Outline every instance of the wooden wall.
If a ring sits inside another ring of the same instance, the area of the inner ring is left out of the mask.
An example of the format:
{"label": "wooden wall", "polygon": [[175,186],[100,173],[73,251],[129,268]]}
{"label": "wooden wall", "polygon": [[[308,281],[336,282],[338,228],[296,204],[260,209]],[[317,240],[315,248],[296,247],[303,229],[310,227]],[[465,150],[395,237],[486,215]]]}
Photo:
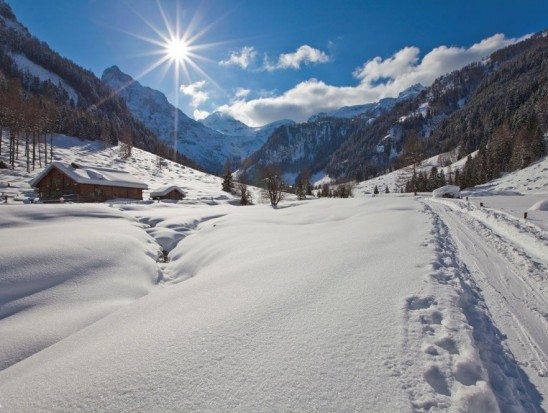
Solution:
{"label": "wooden wall", "polygon": [[99,185],[83,184],[78,184],[73,180],[56,168],[52,168],[49,172],[37,185],[41,199],[58,199],[63,196],[72,195],[66,199],[82,202],[103,202],[110,199],[119,198],[123,198],[143,200],[142,189]]}

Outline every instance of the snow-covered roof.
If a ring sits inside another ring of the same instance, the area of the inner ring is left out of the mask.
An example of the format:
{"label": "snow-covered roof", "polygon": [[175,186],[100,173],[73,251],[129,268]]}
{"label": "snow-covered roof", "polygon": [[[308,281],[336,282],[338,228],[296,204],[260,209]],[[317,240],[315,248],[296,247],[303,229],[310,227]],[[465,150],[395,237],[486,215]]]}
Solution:
{"label": "snow-covered roof", "polygon": [[52,162],[37,176],[29,182],[31,186],[35,186],[50,172],[52,168],[56,168],[63,173],[79,184],[89,184],[105,186],[126,187],[142,189],[148,189],[148,185],[140,181],[127,172],[108,168],[86,166],[73,163],[68,166],[60,162]]}
{"label": "snow-covered roof", "polygon": [[450,195],[456,198],[460,197],[460,190],[459,186],[451,185],[448,185],[441,187],[434,190],[432,194],[433,198],[440,198],[444,196],[445,195]]}
{"label": "snow-covered roof", "polygon": [[151,192],[150,195],[152,197],[160,196],[164,196],[168,194],[172,191],[175,190],[182,194],[184,196],[186,196],[185,192],[179,187],[175,185],[169,185],[157,189]]}

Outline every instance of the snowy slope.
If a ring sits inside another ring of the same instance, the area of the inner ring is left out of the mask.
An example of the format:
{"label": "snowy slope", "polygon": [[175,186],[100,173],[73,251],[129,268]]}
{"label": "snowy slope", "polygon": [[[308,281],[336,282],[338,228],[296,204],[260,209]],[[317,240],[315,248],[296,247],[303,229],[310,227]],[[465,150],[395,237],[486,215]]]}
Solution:
{"label": "snowy slope", "polygon": [[78,93],[60,77],[28,59],[25,55],[19,54],[13,54],[12,57],[19,70],[23,72],[28,73],[32,76],[38,77],[42,81],[49,81],[53,84],[60,87],[66,91],[70,99],[76,104],[78,103]]}
{"label": "snowy slope", "polygon": [[[375,186],[377,186],[380,192],[384,192],[385,188],[388,186],[390,192],[398,192],[405,187],[407,181],[411,179],[413,172],[412,166],[408,166],[359,183],[355,187],[356,194],[372,194]],[[461,170],[466,162],[466,157],[460,160],[456,161],[445,167],[440,167],[440,156],[450,159],[451,153],[444,154],[436,155],[430,158],[423,160],[420,164],[416,166],[416,174],[420,171],[430,174],[432,167],[436,167],[439,171],[443,170],[446,177],[449,178],[449,173],[453,173],[457,170]],[[476,156],[475,152],[470,155]]]}
{"label": "snowy slope", "polygon": [[[68,164],[75,162],[86,165],[125,170],[138,180],[146,183],[150,189],[144,191],[144,200],[149,199],[148,194],[155,189],[168,185],[176,185],[182,188],[187,194],[187,200],[209,200],[222,197],[226,198],[227,194],[221,191],[221,179],[215,176],[204,173],[164,159],[160,168],[158,164],[159,157],[134,147],[130,159],[121,159],[118,146],[103,149],[100,142],[86,141],[63,135],[54,135],[54,161],[58,161]],[[14,170],[0,170],[0,192],[4,193],[21,201],[35,196],[29,184],[30,179],[37,175],[43,168],[37,168],[27,174],[24,160],[21,155],[19,166]],[[4,140],[3,145],[7,146],[7,140]]]}

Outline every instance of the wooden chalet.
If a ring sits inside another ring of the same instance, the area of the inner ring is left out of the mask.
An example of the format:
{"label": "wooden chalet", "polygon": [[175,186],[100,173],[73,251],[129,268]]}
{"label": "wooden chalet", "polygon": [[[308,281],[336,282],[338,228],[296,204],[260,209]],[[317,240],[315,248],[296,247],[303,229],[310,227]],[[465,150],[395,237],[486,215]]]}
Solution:
{"label": "wooden chalet", "polygon": [[58,200],[63,197],[66,201],[89,202],[103,202],[110,199],[121,198],[143,200],[143,190],[149,188],[146,184],[137,180],[127,172],[106,168],[85,166],[74,163],[68,165],[58,162],[52,162],[36,177],[30,181],[30,185],[38,189],[40,200]]}
{"label": "wooden chalet", "polygon": [[150,193],[150,197],[154,200],[183,200],[186,195],[180,187],[173,185],[170,186],[166,186],[155,190]]}

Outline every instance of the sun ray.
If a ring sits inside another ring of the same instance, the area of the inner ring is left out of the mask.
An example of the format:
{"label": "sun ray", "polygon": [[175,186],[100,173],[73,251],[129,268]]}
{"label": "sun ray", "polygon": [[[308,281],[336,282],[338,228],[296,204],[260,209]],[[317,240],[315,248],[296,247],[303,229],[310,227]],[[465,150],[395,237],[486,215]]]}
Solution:
{"label": "sun ray", "polygon": [[[181,84],[186,83],[190,84],[198,80],[206,80],[217,89],[221,89],[220,85],[204,71],[198,62],[217,63],[201,53],[206,50],[234,42],[224,40],[224,41],[201,43],[200,42],[212,28],[221,21],[222,16],[211,23],[202,26],[202,13],[197,10],[189,16],[189,21],[183,24],[179,2],[175,3],[175,13],[167,12],[165,4],[159,0],[155,0],[159,16],[158,23],[153,23],[148,17],[143,15],[126,1],[126,5],[130,11],[144,23],[143,27],[149,29],[148,34],[137,33],[116,29],[120,31],[142,41],[150,46],[149,50],[143,50],[133,56],[138,57],[154,57],[153,61],[134,77],[136,82],[154,70],[160,70],[161,77],[166,78],[171,71],[173,78],[173,103],[178,109],[181,95],[180,88]],[[179,111],[175,110],[174,115],[173,135],[170,142],[174,150],[182,149],[177,146]],[[114,94],[118,94],[132,83],[121,86]]]}

